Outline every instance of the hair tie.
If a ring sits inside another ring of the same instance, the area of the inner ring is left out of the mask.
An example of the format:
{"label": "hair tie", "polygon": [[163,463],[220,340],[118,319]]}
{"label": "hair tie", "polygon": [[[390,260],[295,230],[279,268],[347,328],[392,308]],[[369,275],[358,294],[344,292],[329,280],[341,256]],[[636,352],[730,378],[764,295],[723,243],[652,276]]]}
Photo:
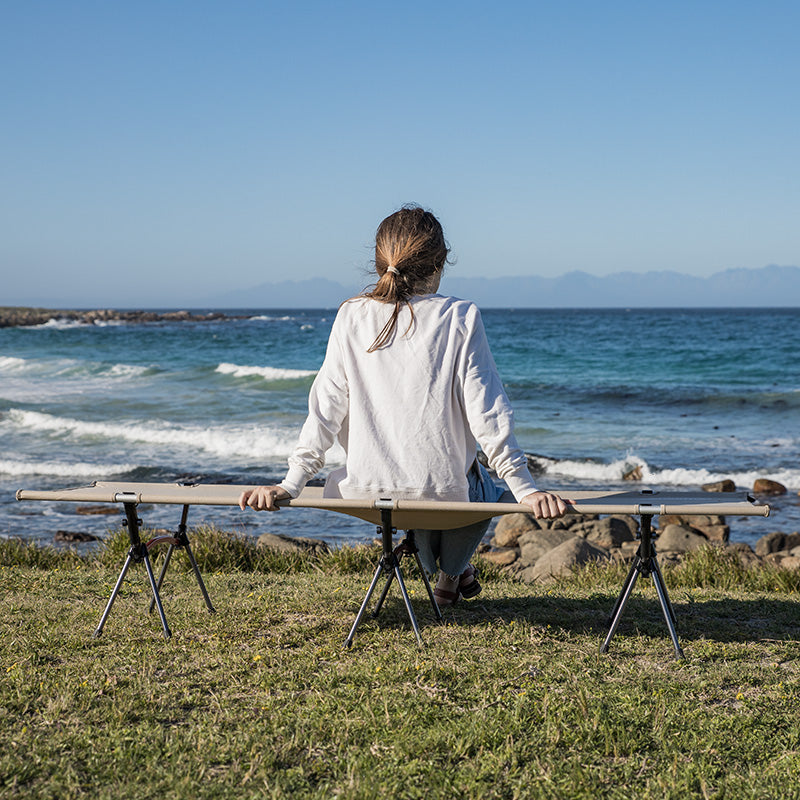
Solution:
{"label": "hair tie", "polygon": [[386,267],[386,271],[394,274],[399,276],[400,274],[399,270],[394,266],[390,265]]}

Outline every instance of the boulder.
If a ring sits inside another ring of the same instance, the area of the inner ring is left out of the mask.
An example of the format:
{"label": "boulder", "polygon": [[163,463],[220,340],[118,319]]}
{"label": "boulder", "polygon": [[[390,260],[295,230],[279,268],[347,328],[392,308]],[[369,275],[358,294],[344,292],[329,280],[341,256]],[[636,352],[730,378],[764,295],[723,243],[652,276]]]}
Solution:
{"label": "boulder", "polygon": [[120,513],[120,510],[118,506],[109,504],[110,505],[88,506],[78,506],[74,508],[76,515],[115,515]]}
{"label": "boulder", "polygon": [[541,557],[533,567],[525,570],[522,575],[537,582],[547,581],[555,577],[572,572],[575,568],[591,562],[608,560],[610,556],[608,551],[595,545],[580,537],[573,537],[551,550]]}
{"label": "boulder", "polygon": [[481,553],[482,558],[498,566],[505,567],[515,562],[519,556],[519,554],[516,548],[502,548],[498,549],[491,549]]}
{"label": "boulder", "polygon": [[782,569],[793,570],[800,570],[800,556],[794,556],[790,555],[781,560],[780,566]]}
{"label": "boulder", "polygon": [[701,490],[708,492],[734,492],[736,488],[734,481],[729,479],[725,479],[720,481],[705,484],[701,486]]}
{"label": "boulder", "polygon": [[658,552],[667,551],[682,553],[699,549],[709,543],[705,537],[690,528],[675,524],[669,524],[660,532],[657,540]]}
{"label": "boulder", "polygon": [[737,557],[742,565],[746,568],[757,566],[761,563],[761,559],[755,553],[751,547],[745,543],[740,542],[738,543],[732,543],[727,545],[727,549]]}
{"label": "boulder", "polygon": [[775,531],[762,536],[757,542],[755,548],[755,553],[760,556],[765,556],[769,554],[783,550],[787,535],[779,531]]}
{"label": "boulder", "polygon": [[723,516],[717,515],[662,515],[659,520],[659,527],[663,530],[667,525],[676,524],[701,534],[710,541],[722,543],[727,543],[730,535],[730,529]]}
{"label": "boulder", "polygon": [[329,551],[329,547],[325,541],[306,537],[292,537],[280,534],[264,533],[259,536],[257,542],[257,547],[268,547],[282,553],[315,554],[325,553]]}
{"label": "boulder", "polygon": [[611,516],[595,522],[591,531],[586,535],[586,539],[596,545],[607,550],[621,546],[623,542],[634,540],[634,535],[625,520],[617,517]]}
{"label": "boulder", "polygon": [[57,530],[54,536],[54,540],[57,542],[66,543],[80,543],[93,541],[97,541],[98,537],[92,534],[84,532]]}
{"label": "boulder", "polygon": [[544,555],[564,542],[576,537],[571,531],[563,529],[545,529],[536,531],[531,531],[522,535],[518,541],[520,549],[520,559],[522,564],[526,566],[532,565]]}
{"label": "boulder", "polygon": [[778,482],[763,478],[759,478],[754,482],[753,491],[754,493],[764,495],[781,495],[787,493],[786,487],[782,484]]}
{"label": "boulder", "polygon": [[541,526],[533,514],[520,513],[504,515],[497,521],[491,543],[499,548],[516,546],[521,535],[528,532],[539,530]]}

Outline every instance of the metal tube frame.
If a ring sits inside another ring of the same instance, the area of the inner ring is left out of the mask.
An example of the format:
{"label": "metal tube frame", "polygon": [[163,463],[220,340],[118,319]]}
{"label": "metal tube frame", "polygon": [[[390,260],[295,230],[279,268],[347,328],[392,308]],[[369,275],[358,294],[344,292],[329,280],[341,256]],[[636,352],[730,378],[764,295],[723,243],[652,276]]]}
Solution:
{"label": "metal tube frame", "polygon": [[652,514],[641,514],[640,537],[641,541],[632,565],[609,617],[609,631],[600,649],[600,653],[607,653],[612,639],[617,629],[620,620],[637,580],[641,574],[644,578],[651,575],[673,646],[676,659],[684,659],[684,654],[679,643],[676,631],[676,618],[657,559],[655,547],[652,538]]}
{"label": "metal tube frame", "polygon": [[404,540],[394,549],[392,536],[397,531],[392,525],[392,508],[381,508],[381,524],[377,529],[382,541],[382,554],[369,587],[350,631],[343,645],[350,649],[357,629],[366,611],[372,596],[382,575],[386,577],[385,584],[371,616],[377,619],[394,579],[396,579],[405,605],[406,610],[419,646],[423,646],[422,638],[405,583],[400,563],[404,555],[413,555],[423,580],[435,616],[438,621],[442,621],[442,615],[426,572],[420,559],[413,530],[407,530]]}
{"label": "metal tube frame", "polygon": [[[184,506],[180,524],[176,535],[157,537],[145,543],[140,539],[140,528],[142,521],[137,514],[137,504],[132,501],[124,501],[123,505],[126,517],[122,524],[127,528],[130,544],[126,558],[113,590],[94,634],[95,638],[100,637],[113,605],[120,591],[129,568],[134,563],[144,563],[153,596],[149,609],[150,614],[155,606],[158,611],[165,639],[171,638],[171,631],[168,625],[159,592],[173,552],[175,548],[182,548],[186,551],[209,612],[215,612],[190,545],[186,531],[186,523],[189,506]],[[158,579],[156,580],[149,555],[149,549],[152,545],[165,541],[169,542],[170,546]]]}

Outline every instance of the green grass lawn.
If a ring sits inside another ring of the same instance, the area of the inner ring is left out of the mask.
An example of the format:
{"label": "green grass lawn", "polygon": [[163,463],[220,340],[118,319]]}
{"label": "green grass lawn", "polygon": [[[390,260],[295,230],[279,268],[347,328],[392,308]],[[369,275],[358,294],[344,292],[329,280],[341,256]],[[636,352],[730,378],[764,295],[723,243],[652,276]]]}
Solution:
{"label": "green grass lawn", "polygon": [[354,549],[315,559],[259,554],[250,544],[213,531],[192,535],[217,614],[209,614],[181,553],[165,583],[162,599],[174,637],[164,640],[157,615],[148,615],[149,589],[142,566],[133,567],[100,639],[92,637],[121,565],[120,541],[91,561],[5,542],[0,548],[0,700],[0,796],[34,798],[307,798],[767,798],[800,797],[800,576],[767,568],[746,573],[721,552],[705,551],[664,575],[674,603],[686,660],[676,662],[653,587],[641,579],[607,656],[597,652],[626,567],[593,568],[544,588],[521,585],[488,570],[481,597],[445,611],[445,624],[434,623],[421,582],[408,575],[426,647],[418,649],[398,593],[393,590],[378,621],[366,618],[350,651],[341,646],[369,582],[377,550]]}

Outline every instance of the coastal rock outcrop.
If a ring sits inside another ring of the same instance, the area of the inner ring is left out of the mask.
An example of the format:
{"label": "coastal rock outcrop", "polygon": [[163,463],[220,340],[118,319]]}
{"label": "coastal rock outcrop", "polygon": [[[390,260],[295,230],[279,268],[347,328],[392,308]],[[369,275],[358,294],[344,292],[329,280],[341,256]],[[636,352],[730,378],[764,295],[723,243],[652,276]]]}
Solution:
{"label": "coastal rock outcrop", "polygon": [[785,486],[779,482],[764,478],[759,478],[754,483],[753,492],[757,494],[774,496],[786,494],[787,490]]}
{"label": "coastal rock outcrop", "polygon": [[0,307],[0,327],[28,327],[42,325],[54,320],[87,324],[95,324],[113,322],[127,322],[132,323],[153,322],[188,321],[200,322],[227,319],[236,319],[241,317],[227,315],[221,312],[193,313],[185,310],[164,312],[133,310],[126,311],[110,309],[78,310],[61,310],[20,307]]}
{"label": "coastal rock outcrop", "polygon": [[[528,513],[503,516],[498,521],[490,545],[483,545],[480,556],[525,583],[542,582],[576,569],[586,563],[611,559],[630,562],[638,548],[639,521],[637,517],[624,515],[570,515],[554,520],[538,520]],[[706,547],[722,547],[734,554],[746,569],[769,562],[784,569],[800,569],[800,533],[770,533],[760,539],[754,549],[746,543],[729,543],[730,529],[724,517],[712,515],[661,515],[654,530],[654,540],[661,565],[679,564],[685,554]]]}
{"label": "coastal rock outcrop", "polygon": [[264,533],[257,538],[257,547],[268,547],[281,553],[312,554],[316,555],[330,551],[326,541],[305,537],[292,537],[280,534]]}

